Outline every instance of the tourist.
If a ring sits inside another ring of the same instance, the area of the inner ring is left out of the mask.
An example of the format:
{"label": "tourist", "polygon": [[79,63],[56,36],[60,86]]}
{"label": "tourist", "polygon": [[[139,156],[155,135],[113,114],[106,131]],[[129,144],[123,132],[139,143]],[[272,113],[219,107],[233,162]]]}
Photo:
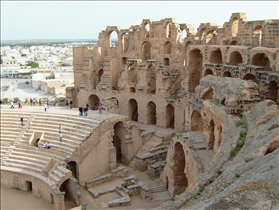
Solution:
{"label": "tourist", "polygon": [[88,114],[88,109],[87,105],[84,109],[84,116],[87,116]]}
{"label": "tourist", "polygon": [[60,125],[59,127],[59,131],[61,134],[62,130],[62,125]]}
{"label": "tourist", "polygon": [[44,142],[43,146],[46,150],[47,148],[47,144],[48,143]]}
{"label": "tourist", "polygon": [[49,101],[47,101],[47,109],[49,109]]}
{"label": "tourist", "polygon": [[47,111],[47,107],[48,108],[46,103],[45,105],[44,103],[44,111]]}
{"label": "tourist", "polygon": [[70,109],[72,109],[73,101],[72,103],[72,99],[69,104],[70,104]]}
{"label": "tourist", "polygon": [[34,107],[36,104],[36,99],[34,97],[33,102]]}
{"label": "tourist", "polygon": [[82,112],[83,108],[80,106],[78,110],[79,110],[80,116],[82,116]]}
{"label": "tourist", "polygon": [[17,105],[18,103],[18,108],[20,108],[20,102],[21,102],[18,98]]}
{"label": "tourist", "polygon": [[68,110],[69,103],[67,99],[66,103],[66,107]]}
{"label": "tourist", "polygon": [[14,108],[13,101],[10,101],[10,107],[11,109]]}
{"label": "tourist", "polygon": [[30,98],[30,104],[32,107],[32,105],[33,100],[31,96]]}
{"label": "tourist", "polygon": [[46,147],[48,149],[50,149],[50,145],[49,142],[47,142]]}
{"label": "tourist", "polygon": [[102,114],[102,110],[103,108],[101,103],[98,107],[99,113],[100,114]]}
{"label": "tourist", "polygon": [[20,117],[21,124],[23,127],[24,123],[23,125],[24,118],[22,117]]}
{"label": "tourist", "polygon": [[105,106],[104,105],[105,113],[108,114],[108,108],[109,107]]}
{"label": "tourist", "polygon": [[62,132],[59,132],[60,139],[60,143],[62,143]]}
{"label": "tourist", "polygon": [[22,101],[20,101],[19,108],[22,108]]}
{"label": "tourist", "polygon": [[41,106],[42,100],[43,99],[39,98],[39,106]]}

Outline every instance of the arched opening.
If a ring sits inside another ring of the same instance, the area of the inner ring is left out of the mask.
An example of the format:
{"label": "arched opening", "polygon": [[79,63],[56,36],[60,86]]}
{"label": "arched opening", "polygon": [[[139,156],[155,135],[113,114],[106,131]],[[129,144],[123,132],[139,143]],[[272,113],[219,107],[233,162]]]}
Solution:
{"label": "arched opening", "polygon": [[196,85],[197,87],[200,83],[201,74],[202,66],[202,54],[200,50],[198,49],[194,49],[196,50],[192,50],[189,55],[189,67],[188,65],[189,71],[188,89],[188,91],[194,93],[195,91]]}
{"label": "arched opening", "polygon": [[129,36],[128,32],[127,32],[123,34],[121,38],[122,40],[122,51],[125,52],[128,50],[128,34]]}
{"label": "arched opening", "polygon": [[66,168],[72,172],[72,176],[73,176],[77,179],[78,179],[77,175],[78,175],[77,169],[77,165],[75,161],[70,161],[67,166],[68,167]]}
{"label": "arched opening", "polygon": [[125,130],[123,122],[119,122],[114,125],[114,129],[113,144],[115,148],[116,154],[116,158],[117,162],[123,162],[122,151],[122,144],[124,144],[125,140]]}
{"label": "arched opening", "polygon": [[146,80],[147,87],[146,89],[146,93],[149,94],[156,94],[156,76],[155,67],[151,65],[149,65],[147,69]]}
{"label": "arched opening", "polygon": [[223,63],[222,58],[222,54],[219,48],[218,49],[211,52],[210,59],[210,63],[221,64]]}
{"label": "arched opening", "polygon": [[255,54],[252,58],[252,62],[250,62],[254,65],[260,66],[264,67],[264,70],[269,71],[271,71],[272,70],[270,66],[270,61],[267,55],[263,53],[259,53]]}
{"label": "arched opening", "polygon": [[133,87],[130,87],[130,91],[131,93],[135,93],[136,91],[137,90]]}
{"label": "arched opening", "polygon": [[126,57],[122,57],[122,63],[124,66],[127,62],[128,58]]}
{"label": "arched opening", "polygon": [[241,54],[237,51],[235,51],[231,53],[230,56],[229,61],[230,65],[237,65],[242,63],[243,61]]}
{"label": "arched opening", "polygon": [[214,30],[211,30],[207,33],[206,38],[206,44],[211,45],[215,43],[214,41],[215,35],[214,34]]}
{"label": "arched opening", "polygon": [[275,81],[271,81],[269,84],[268,89],[268,99],[273,100],[277,105],[278,103],[278,86]]}
{"label": "arched opening", "polygon": [[208,75],[213,75],[213,73],[211,69],[206,69],[206,71],[204,73],[204,77],[206,77]]}
{"label": "arched opening", "polygon": [[174,189],[173,196],[178,195],[183,192],[185,191],[188,186],[188,180],[184,171],[185,169],[185,155],[183,147],[181,144],[182,143],[177,142],[174,147],[174,153],[173,160],[174,164],[173,167],[174,179],[173,181],[174,185]]}
{"label": "arched opening", "polygon": [[230,72],[228,71],[227,71],[223,73],[223,77],[232,77]]}
{"label": "arched opening", "polygon": [[146,23],[144,27],[145,29],[145,38],[149,38],[149,35],[150,27],[149,23]]}
{"label": "arched opening", "polygon": [[199,111],[195,110],[196,111],[193,111],[191,118],[191,131],[202,131],[203,129],[203,121],[201,115]]}
{"label": "arched opening", "polygon": [[206,28],[204,28],[200,30],[199,37],[200,40],[203,41],[205,34]]}
{"label": "arched opening", "polygon": [[138,121],[138,105],[136,100],[132,99],[130,99],[129,102],[129,120],[136,121]]}
{"label": "arched opening", "polygon": [[256,83],[259,84],[258,80],[257,79],[254,75],[249,73],[250,74],[246,74],[243,78],[243,80],[251,80]]}
{"label": "arched opening", "polygon": [[100,104],[100,100],[98,96],[93,94],[91,95],[90,95],[88,99],[89,109],[93,110],[97,110],[97,108]]}
{"label": "arched opening", "polygon": [[184,56],[183,54],[184,59],[183,62],[183,66],[186,66],[187,64],[187,60],[188,52],[187,54],[188,46],[194,44],[192,42],[188,41],[185,45],[184,52]]}
{"label": "arched opening", "polygon": [[171,42],[170,43],[169,41],[165,43],[164,46],[164,54],[171,54],[172,45]]}
{"label": "arched opening", "polygon": [[201,99],[205,100],[209,99],[213,99],[214,93],[214,91],[212,87],[210,87],[201,97]]}
{"label": "arched opening", "polygon": [[236,42],[238,41],[234,40],[232,41],[231,41],[229,45],[236,45],[238,43]]}
{"label": "arched opening", "polygon": [[171,30],[172,28],[170,23],[167,23],[166,28],[166,38],[170,38],[171,36]]}
{"label": "arched opening", "polygon": [[220,100],[220,105],[221,103],[224,107],[226,103],[226,97],[224,97]]}
{"label": "arched opening", "polygon": [[174,107],[170,104],[169,103],[166,107],[166,128],[174,128],[175,117],[174,112]]}
{"label": "arched opening", "polygon": [[215,131],[215,125],[213,120],[211,120],[208,128],[209,134],[208,147],[211,149],[213,149],[214,145],[215,137],[214,129]]}
{"label": "arched opening", "polygon": [[259,25],[257,26],[256,26],[253,32],[253,47],[259,47],[263,45],[263,40],[262,27],[263,26]]}
{"label": "arched opening", "polygon": [[154,102],[150,101],[147,105],[147,124],[151,124],[156,125],[157,121],[156,106]]}
{"label": "arched opening", "polygon": [[232,21],[231,29],[232,37],[236,37],[238,33],[238,23],[239,21],[237,17],[234,17]]}
{"label": "arched opening", "polygon": [[64,199],[65,207],[67,204],[67,209],[71,209],[77,207],[77,205],[80,205],[75,201],[77,200],[77,196],[75,190],[73,188],[73,181],[72,183],[71,179],[67,179],[67,180],[63,182],[59,189],[60,191],[65,193],[64,195]]}
{"label": "arched opening", "polygon": [[187,37],[187,30],[185,29],[183,29],[181,35],[181,41],[184,41]]}
{"label": "arched opening", "polygon": [[151,59],[151,44],[148,42],[144,42],[142,46],[142,60],[145,61]]}
{"label": "arched opening", "polygon": [[97,85],[100,83],[102,75],[103,75],[103,69],[101,69],[98,71],[97,80]]}
{"label": "arched opening", "polygon": [[109,39],[110,45],[108,46],[113,47],[117,47],[118,43],[118,35],[116,31],[111,31],[109,34]]}

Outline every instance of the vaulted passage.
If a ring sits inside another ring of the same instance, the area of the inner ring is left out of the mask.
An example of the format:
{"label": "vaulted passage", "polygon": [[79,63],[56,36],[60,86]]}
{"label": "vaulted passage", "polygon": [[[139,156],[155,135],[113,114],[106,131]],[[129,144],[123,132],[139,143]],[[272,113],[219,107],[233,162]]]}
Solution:
{"label": "vaulted passage", "polygon": [[164,46],[164,54],[171,54],[172,46],[172,45],[169,41],[165,43]]}
{"label": "vaulted passage", "polygon": [[202,131],[203,129],[203,123],[201,115],[199,111],[195,110],[196,111],[193,111],[191,118],[191,131]]}
{"label": "vaulted passage", "polygon": [[155,103],[151,101],[151,103],[150,101],[147,105],[147,120],[148,118],[147,124],[151,124],[156,125],[157,121],[156,111],[156,107]]}
{"label": "vaulted passage", "polygon": [[149,42],[145,42],[144,44],[143,42],[142,49],[142,60],[145,61],[151,59],[151,44]]}
{"label": "vaulted passage", "polygon": [[185,155],[182,144],[178,142],[177,142],[174,147],[174,155],[173,159],[174,163],[173,169],[174,177],[174,192],[173,194],[174,196],[184,192],[188,185],[188,180],[184,171],[185,169]]}
{"label": "vaulted passage", "polygon": [[274,102],[278,104],[278,87],[275,81],[271,81],[269,84],[268,89],[268,99],[270,99],[274,101]]}
{"label": "vaulted passage", "polygon": [[252,58],[252,62],[250,62],[254,65],[260,66],[264,67],[264,70],[269,71],[271,71],[272,70],[270,66],[270,61],[268,57],[269,56],[265,56],[267,55],[263,53],[259,53],[255,54]]}
{"label": "vaulted passage", "polygon": [[207,69],[204,73],[204,77],[208,75],[213,75],[213,73],[211,69]]}
{"label": "vaulted passage", "polygon": [[146,91],[147,94],[155,94],[156,92],[156,76],[155,67],[151,65],[149,65],[147,69],[146,78],[146,82],[147,86]]}
{"label": "vaulted passage", "polygon": [[136,121],[138,121],[138,104],[136,100],[132,99],[130,99],[129,102],[129,120]]}
{"label": "vaulted passage", "polygon": [[97,86],[101,80],[101,78],[103,74],[103,69],[101,69],[98,71],[97,80]]}
{"label": "vaulted passage", "polygon": [[194,50],[192,50],[189,55],[189,74],[188,87],[188,91],[194,93],[195,91],[196,85],[197,87],[200,83],[201,74],[202,66],[202,54],[200,50],[198,49]]}
{"label": "vaulted passage", "polygon": [[210,63],[221,64],[223,63],[222,58],[222,54],[219,48],[216,50],[211,52],[210,59]]}
{"label": "vaulted passage", "polygon": [[97,106],[101,105],[100,104],[100,100],[98,96],[93,94],[89,96],[88,101],[89,105],[89,109],[93,110],[97,110]]}
{"label": "vaulted passage", "polygon": [[210,87],[205,93],[205,94],[201,96],[201,99],[205,100],[208,99],[213,99],[214,93],[214,91],[212,87]]}
{"label": "vaulted passage", "polygon": [[223,77],[232,77],[230,72],[227,71],[223,73]]}
{"label": "vaulted passage", "polygon": [[78,179],[77,175],[78,176],[77,166],[76,162],[72,161],[70,161],[67,166],[67,169],[71,171],[73,176]]}
{"label": "vaulted passage", "polygon": [[122,159],[122,144],[124,143],[125,139],[125,130],[123,122],[119,122],[114,125],[114,129],[113,144],[115,148],[116,152],[116,160],[119,162],[123,162]]}
{"label": "vaulted passage", "polygon": [[241,54],[237,51],[235,51],[230,54],[230,58],[229,61],[230,65],[237,65],[242,63],[243,61]]}
{"label": "vaulted passage", "polygon": [[166,107],[166,128],[174,128],[175,117],[174,114],[174,107],[172,105],[168,104]]}
{"label": "vaulted passage", "polygon": [[242,78],[245,80],[250,80],[258,84],[259,84],[259,83],[256,77],[252,74],[247,74]]}

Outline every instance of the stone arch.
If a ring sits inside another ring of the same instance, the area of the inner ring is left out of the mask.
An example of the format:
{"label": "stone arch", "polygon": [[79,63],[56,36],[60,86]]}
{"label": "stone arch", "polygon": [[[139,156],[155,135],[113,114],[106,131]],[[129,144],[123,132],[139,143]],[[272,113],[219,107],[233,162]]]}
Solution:
{"label": "stone arch", "polygon": [[208,89],[204,91],[207,91],[205,92],[201,95],[201,99],[205,100],[209,99],[213,99],[214,94],[214,90],[211,86],[210,88],[206,88]]}
{"label": "stone arch", "polygon": [[143,43],[142,46],[142,60],[145,61],[151,59],[151,44],[147,41]]}
{"label": "stone arch", "polygon": [[206,69],[204,73],[204,77],[206,77],[208,75],[213,75],[213,71],[210,69]]}
{"label": "stone arch", "polygon": [[232,77],[231,73],[228,71],[226,71],[223,73],[223,77]]}
{"label": "stone arch", "polygon": [[74,193],[72,187],[71,188],[72,184],[72,183],[71,179],[68,179],[64,181],[59,188],[59,189],[63,194],[64,192],[64,202],[72,203],[72,206],[76,207],[77,205],[78,207],[78,203],[76,203],[76,202],[72,195]]}
{"label": "stone arch", "polygon": [[146,92],[148,94],[156,94],[156,76],[155,67],[151,65],[149,65],[147,69],[146,78],[146,87],[147,85]]}
{"label": "stone arch", "polygon": [[73,176],[78,180],[79,179],[78,176],[78,169],[77,171],[78,167],[78,166],[76,162],[74,161],[70,161],[69,163],[68,161],[67,168],[67,169],[71,171],[72,172],[72,176]]}
{"label": "stone arch", "polygon": [[114,30],[108,32],[109,42],[109,46],[112,47],[116,47],[118,44],[118,33]]}
{"label": "stone arch", "polygon": [[164,64],[165,66],[169,66],[170,64],[169,58],[164,58]]}
{"label": "stone arch", "polygon": [[238,51],[233,51],[230,55],[229,61],[230,65],[237,65],[242,63],[243,61],[243,59],[241,55]]}
{"label": "stone arch", "polygon": [[278,103],[278,86],[275,81],[271,81],[268,86],[268,99],[273,100],[277,105]]}
{"label": "stone arch", "polygon": [[88,99],[89,109],[93,110],[97,110],[97,106],[101,105],[100,104],[100,100],[98,96],[94,94],[90,95]]}
{"label": "stone arch", "polygon": [[191,131],[203,131],[203,122],[202,117],[199,111],[195,110],[194,110],[191,116]]}
{"label": "stone arch", "polygon": [[134,121],[138,121],[138,104],[136,100],[134,99],[130,99],[129,102],[129,120]]}
{"label": "stone arch", "polygon": [[270,61],[268,57],[265,53],[258,53],[254,55],[253,55],[251,64],[254,65],[260,66],[264,67],[266,71],[270,71],[272,70],[270,66]]}
{"label": "stone arch", "polygon": [[184,171],[185,171],[186,161],[184,150],[182,145],[180,142],[176,142],[174,146],[174,150],[173,161],[174,165],[173,166],[173,176],[174,174],[173,182],[174,186],[173,187],[174,189],[173,196],[178,195],[183,192],[185,191],[188,186],[188,180]]}
{"label": "stone arch", "polygon": [[214,39],[215,35],[214,34],[214,30],[210,30],[207,32],[206,39],[206,44],[210,45],[214,44]]}
{"label": "stone arch", "polygon": [[194,93],[195,91],[196,85],[197,87],[200,83],[201,74],[203,59],[202,53],[199,49],[195,49],[195,50],[190,51],[189,56],[189,67],[188,65],[189,72],[188,87],[188,91]]}
{"label": "stone arch", "polygon": [[122,43],[122,51],[125,52],[128,50],[128,44],[129,46],[128,37],[129,36],[128,32],[124,32],[126,33],[123,33],[121,37]]}
{"label": "stone arch", "polygon": [[259,47],[263,45],[264,44],[263,42],[264,38],[263,40],[263,35],[262,30],[264,28],[260,25],[258,25],[254,28],[253,33],[253,47]]}
{"label": "stone arch", "polygon": [[237,17],[234,17],[232,21],[231,28],[232,37],[236,37],[238,34],[238,25],[239,21]]}
{"label": "stone arch", "polygon": [[166,25],[166,38],[170,38],[171,37],[171,33],[172,27],[171,23],[168,22]]}
{"label": "stone arch", "polygon": [[100,69],[98,72],[97,79],[97,85],[100,83],[101,79],[102,76],[104,71],[102,70],[104,69]]}
{"label": "stone arch", "polygon": [[254,77],[256,76],[250,73],[249,73],[247,74],[243,77],[243,80],[251,80],[256,83],[259,84],[259,83],[256,77]]}
{"label": "stone arch", "polygon": [[210,149],[213,149],[215,140],[215,124],[213,120],[211,120],[209,124],[208,130],[209,134],[208,145]]}
{"label": "stone arch", "polygon": [[113,144],[115,148],[116,154],[116,161],[120,162],[124,162],[123,156],[122,154],[123,148],[124,143],[125,145],[125,135],[126,131],[125,130],[124,124],[121,120],[114,125],[114,127]]}
{"label": "stone arch", "polygon": [[175,119],[174,110],[174,106],[170,104],[169,103],[166,107],[166,128],[174,128]]}
{"label": "stone arch", "polygon": [[188,46],[194,44],[190,41],[189,41],[185,43],[184,51],[184,55],[183,58],[184,56],[183,62],[183,66],[186,66],[187,64],[187,60],[188,52],[187,54],[188,48]]}
{"label": "stone arch", "polygon": [[164,48],[164,54],[171,54],[172,46],[171,42],[167,41],[166,43],[165,41]]}
{"label": "stone arch", "polygon": [[221,64],[223,63],[222,56],[222,54],[220,48],[218,48],[218,49],[211,52],[210,57],[210,63]]}
{"label": "stone arch", "polygon": [[149,36],[150,26],[148,22],[144,24],[145,36],[145,38],[149,38]]}
{"label": "stone arch", "polygon": [[147,105],[147,124],[151,124],[156,125],[157,121],[156,106],[156,104],[152,101],[150,101]]}
{"label": "stone arch", "polygon": [[269,154],[273,152],[274,151],[279,148],[279,140],[277,139],[274,140],[269,143],[268,144],[266,149],[264,153],[264,156]]}

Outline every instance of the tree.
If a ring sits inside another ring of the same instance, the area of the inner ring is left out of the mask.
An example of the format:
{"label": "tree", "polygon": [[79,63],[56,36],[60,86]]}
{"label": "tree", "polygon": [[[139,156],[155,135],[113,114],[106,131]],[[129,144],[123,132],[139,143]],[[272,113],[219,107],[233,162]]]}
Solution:
{"label": "tree", "polygon": [[30,66],[32,68],[38,68],[39,64],[37,62],[31,61],[27,61],[27,62],[26,66]]}

